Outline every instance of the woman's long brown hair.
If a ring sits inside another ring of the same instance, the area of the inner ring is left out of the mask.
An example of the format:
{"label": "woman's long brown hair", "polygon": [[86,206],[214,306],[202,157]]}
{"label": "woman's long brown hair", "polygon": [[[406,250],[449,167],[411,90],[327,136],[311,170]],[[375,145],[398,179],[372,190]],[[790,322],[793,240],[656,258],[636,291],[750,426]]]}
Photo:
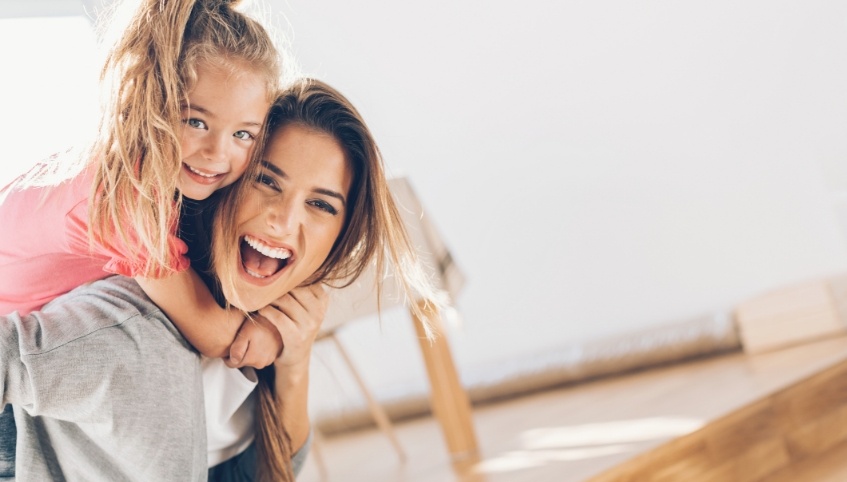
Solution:
{"label": "woman's long brown hair", "polygon": [[[353,173],[353,179],[348,197],[347,215],[344,226],[326,260],[304,284],[323,282],[339,287],[348,286],[373,263],[378,274],[374,288],[379,293],[384,275],[398,281],[409,299],[427,299],[437,303],[442,297],[433,286],[417,257],[388,186],[382,158],[373,136],[359,113],[343,95],[325,83],[312,79],[303,79],[288,87],[272,105],[266,123],[265,144],[285,125],[295,124],[334,137],[343,148]],[[271,366],[259,371],[259,402],[256,445],[259,458],[260,481],[293,481],[290,464],[292,453],[291,440],[283,424],[281,414],[284,409],[274,390],[275,369]],[[255,173],[245,175],[221,203],[216,219],[213,240],[213,263],[222,283],[232,287],[235,274],[224,256],[238,252],[239,242],[235,221],[239,203],[248,189],[253,189]],[[430,315],[413,302],[410,307],[420,320],[428,320]],[[428,337],[432,335],[427,326]]]}

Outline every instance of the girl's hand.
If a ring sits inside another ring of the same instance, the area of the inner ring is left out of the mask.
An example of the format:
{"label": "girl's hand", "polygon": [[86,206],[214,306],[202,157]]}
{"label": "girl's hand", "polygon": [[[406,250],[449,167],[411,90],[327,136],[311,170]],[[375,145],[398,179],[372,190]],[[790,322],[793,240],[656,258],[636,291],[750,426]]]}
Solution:
{"label": "girl's hand", "polygon": [[329,302],[329,296],[320,282],[309,286],[295,288],[285,295],[258,312],[260,316],[274,325],[281,336],[283,343],[282,354],[276,359],[275,364],[278,368],[286,369],[301,365],[308,366],[312,346],[322,324]]}
{"label": "girl's hand", "polygon": [[230,367],[237,368],[248,366],[260,369],[272,364],[280,355],[283,345],[281,337],[275,326],[262,317],[254,317],[255,319],[245,318],[234,341],[230,347],[229,357],[224,358],[225,364]]}

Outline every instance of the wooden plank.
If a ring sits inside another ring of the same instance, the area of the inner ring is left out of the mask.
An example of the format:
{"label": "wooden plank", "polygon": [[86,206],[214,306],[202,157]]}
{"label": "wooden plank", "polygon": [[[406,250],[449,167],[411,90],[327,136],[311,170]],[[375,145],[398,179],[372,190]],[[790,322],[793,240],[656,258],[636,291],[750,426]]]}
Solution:
{"label": "wooden plank", "polygon": [[731,480],[735,482],[757,482],[781,472],[811,457],[821,456],[847,441],[847,360],[835,365],[707,424],[699,430],[665,444],[593,478],[591,482],[648,481],[682,480],[695,482]]}

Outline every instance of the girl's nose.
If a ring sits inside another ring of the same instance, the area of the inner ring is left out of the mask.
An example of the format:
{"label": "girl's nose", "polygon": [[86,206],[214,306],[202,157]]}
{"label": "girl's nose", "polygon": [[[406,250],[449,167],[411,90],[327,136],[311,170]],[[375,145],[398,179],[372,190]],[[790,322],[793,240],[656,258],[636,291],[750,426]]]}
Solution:
{"label": "girl's nose", "polygon": [[207,138],[202,151],[205,158],[212,161],[218,161],[224,157],[226,136],[218,135],[212,135]]}

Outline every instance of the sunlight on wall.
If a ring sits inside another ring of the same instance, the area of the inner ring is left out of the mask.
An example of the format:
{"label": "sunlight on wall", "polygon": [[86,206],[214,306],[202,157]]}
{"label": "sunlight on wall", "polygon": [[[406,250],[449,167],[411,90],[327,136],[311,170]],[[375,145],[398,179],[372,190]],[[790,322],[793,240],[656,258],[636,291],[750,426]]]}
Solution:
{"label": "sunlight on wall", "polygon": [[62,151],[92,135],[96,120],[98,93],[95,35],[89,21],[81,17],[21,18],[0,19],[0,44],[5,46],[0,52],[0,63],[5,74],[0,77],[0,104],[2,111],[0,122],[0,185],[4,185],[31,164],[56,152]]}

